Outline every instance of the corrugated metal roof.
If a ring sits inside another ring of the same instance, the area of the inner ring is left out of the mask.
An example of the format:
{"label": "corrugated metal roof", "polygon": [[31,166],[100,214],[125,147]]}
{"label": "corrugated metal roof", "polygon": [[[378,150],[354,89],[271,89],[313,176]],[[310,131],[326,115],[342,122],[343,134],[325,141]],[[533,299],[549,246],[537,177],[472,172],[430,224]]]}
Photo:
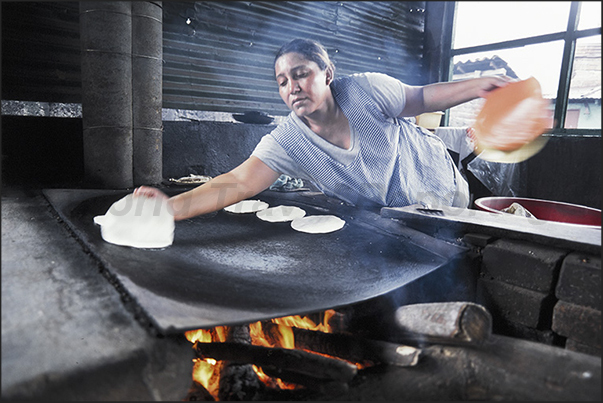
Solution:
{"label": "corrugated metal roof", "polygon": [[29,101],[37,101],[75,103],[81,102],[80,46],[79,33],[79,2],[1,2],[2,11],[2,99]]}
{"label": "corrugated metal roof", "polygon": [[283,43],[296,37],[307,37],[318,40],[326,47],[336,66],[338,75],[364,71],[384,72],[410,83],[420,83],[423,79],[422,51],[423,47],[424,2],[335,2],[329,1],[257,2],[228,1],[224,2],[164,2],[164,107],[169,108],[240,112],[259,110],[273,114],[285,114],[289,112],[279,96],[273,74],[273,57]]}
{"label": "corrugated metal roof", "polygon": [[[225,112],[240,112],[259,110],[276,115],[289,113],[280,98],[273,75],[273,56],[282,44],[295,37],[308,37],[319,40],[328,50],[337,68],[337,74],[371,71],[386,73],[411,84],[424,84],[423,47],[424,12],[425,2],[379,1],[235,1],[215,2],[163,1],[163,103],[165,108]],[[79,35],[79,2],[2,2],[2,99],[23,101],[81,103],[81,53]]]}

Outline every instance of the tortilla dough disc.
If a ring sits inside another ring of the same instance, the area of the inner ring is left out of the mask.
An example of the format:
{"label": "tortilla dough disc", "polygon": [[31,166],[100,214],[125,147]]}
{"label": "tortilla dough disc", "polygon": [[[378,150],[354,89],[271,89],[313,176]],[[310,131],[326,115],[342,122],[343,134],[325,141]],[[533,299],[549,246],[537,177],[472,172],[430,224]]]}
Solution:
{"label": "tortilla dough disc", "polygon": [[284,222],[291,221],[298,218],[304,217],[306,213],[303,209],[295,206],[287,206],[281,205],[279,206],[265,209],[256,213],[257,217],[264,221],[273,222]]}
{"label": "tortilla dough disc", "polygon": [[130,194],[116,202],[109,208],[105,215],[94,217],[94,223],[101,226],[101,236],[105,241],[113,244],[138,248],[163,248],[169,246],[173,243],[175,225],[173,214],[168,206],[166,199],[141,196],[134,197]]}
{"label": "tortilla dough disc", "polygon": [[516,150],[506,151],[489,148],[483,148],[477,147],[476,152],[479,158],[487,161],[501,163],[518,163],[527,160],[542,150],[547,143],[549,139],[548,137],[540,137]]}
{"label": "tortilla dough disc", "polygon": [[268,208],[268,203],[258,200],[244,200],[237,203],[231,205],[224,208],[225,211],[232,213],[251,213],[260,211]]}
{"label": "tortilla dough disc", "polygon": [[549,116],[548,103],[542,96],[540,84],[533,76],[525,80],[512,82],[503,87],[494,90],[487,96],[483,106],[476,118],[473,126],[476,144],[476,154],[481,154],[480,158],[491,162],[514,163],[524,161],[539,152],[544,146],[548,139],[541,136],[547,130]]}
{"label": "tortilla dough disc", "polygon": [[314,216],[308,216],[296,219],[291,222],[291,227],[295,230],[308,233],[327,233],[336,231],[344,227],[345,221],[333,215],[316,215]]}

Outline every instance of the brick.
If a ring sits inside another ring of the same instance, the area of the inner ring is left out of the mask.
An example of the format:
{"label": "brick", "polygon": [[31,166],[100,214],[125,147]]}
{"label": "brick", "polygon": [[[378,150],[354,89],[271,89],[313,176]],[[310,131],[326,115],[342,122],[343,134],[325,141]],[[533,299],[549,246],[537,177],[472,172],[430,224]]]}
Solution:
{"label": "brick", "polygon": [[559,334],[575,341],[599,348],[601,347],[601,311],[591,308],[562,301],[558,301],[553,309],[552,330]]}
{"label": "brick", "polygon": [[493,333],[499,334],[507,336],[554,346],[562,346],[564,338],[554,332],[550,329],[540,330],[513,322],[508,322],[500,320],[493,324]]}
{"label": "brick", "polygon": [[560,300],[601,310],[601,257],[575,252],[568,255],[563,261],[555,293],[557,298]]}
{"label": "brick", "polygon": [[513,322],[533,328],[540,329],[547,327],[550,316],[551,308],[548,294],[538,292],[499,281],[480,278],[477,285],[477,302],[485,306],[491,313],[494,321],[501,320],[509,322]]}
{"label": "brick", "polygon": [[528,242],[503,239],[499,239],[488,245],[483,250],[482,271],[485,276],[538,292],[553,293],[555,284],[563,257],[567,254],[567,251],[542,245],[533,244]]}
{"label": "brick", "polygon": [[566,339],[565,349],[572,351],[591,355],[601,357],[601,348],[593,346],[578,342],[572,339]]}

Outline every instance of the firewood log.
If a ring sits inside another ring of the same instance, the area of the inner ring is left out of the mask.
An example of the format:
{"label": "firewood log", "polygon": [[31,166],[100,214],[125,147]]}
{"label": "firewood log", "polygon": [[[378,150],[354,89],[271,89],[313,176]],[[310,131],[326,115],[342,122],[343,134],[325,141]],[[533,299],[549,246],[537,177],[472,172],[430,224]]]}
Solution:
{"label": "firewood log", "polygon": [[408,341],[414,341],[420,343],[465,344],[481,344],[492,335],[492,318],[489,312],[481,305],[470,302],[442,302],[440,303],[421,303],[402,306],[397,309],[395,315],[396,325],[400,329],[400,333],[395,340]]}
{"label": "firewood log", "polygon": [[186,396],[182,401],[215,401],[214,397],[210,394],[208,390],[199,383],[195,381],[193,381],[188,391]]}
{"label": "firewood log", "polygon": [[262,369],[265,374],[273,378],[278,378],[285,382],[303,386],[304,387],[326,395],[334,395],[348,392],[348,386],[347,382],[335,380],[329,380],[321,379],[294,372],[283,370],[279,368],[275,368],[268,366],[263,366]]}
{"label": "firewood log", "polygon": [[357,374],[357,366],[344,361],[299,350],[276,348],[271,348],[227,342],[223,343],[205,343],[197,341],[193,346],[193,350],[198,357],[203,359],[210,358],[246,364],[254,364],[260,366],[270,366],[319,378],[343,381],[350,381]]}
{"label": "firewood log", "polygon": [[[253,369],[251,364],[243,364],[236,362],[226,360],[221,367],[220,372],[218,395],[219,401],[232,401],[257,400],[262,389],[262,385]],[[233,343],[238,343],[244,345],[251,345],[251,338],[248,326],[232,326],[227,329],[226,337],[226,341]]]}
{"label": "firewood log", "polygon": [[[371,365],[380,363],[401,366],[412,366],[418,363],[421,350],[417,348],[393,343],[368,339],[341,333],[328,333],[291,327],[295,340],[295,347],[300,348],[366,365]],[[282,325],[271,323],[263,323],[264,333],[271,334],[276,333],[275,328]]]}

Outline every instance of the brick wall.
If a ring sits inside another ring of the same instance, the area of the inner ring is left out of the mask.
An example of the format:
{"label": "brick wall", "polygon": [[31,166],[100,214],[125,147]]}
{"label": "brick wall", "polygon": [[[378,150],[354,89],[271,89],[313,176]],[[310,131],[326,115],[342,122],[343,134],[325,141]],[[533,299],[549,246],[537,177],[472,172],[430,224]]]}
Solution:
{"label": "brick wall", "polygon": [[566,338],[565,347],[570,350],[601,356],[601,256],[594,256],[582,253],[575,252],[568,255],[563,261],[555,291],[555,295],[558,300],[554,307],[552,321],[552,331]]}
{"label": "brick wall", "polygon": [[493,316],[493,329],[494,333],[535,341],[601,357],[601,260],[599,256],[522,241],[503,239],[472,234],[467,234],[464,239],[467,244],[473,246],[479,257],[476,301],[486,307]]}

